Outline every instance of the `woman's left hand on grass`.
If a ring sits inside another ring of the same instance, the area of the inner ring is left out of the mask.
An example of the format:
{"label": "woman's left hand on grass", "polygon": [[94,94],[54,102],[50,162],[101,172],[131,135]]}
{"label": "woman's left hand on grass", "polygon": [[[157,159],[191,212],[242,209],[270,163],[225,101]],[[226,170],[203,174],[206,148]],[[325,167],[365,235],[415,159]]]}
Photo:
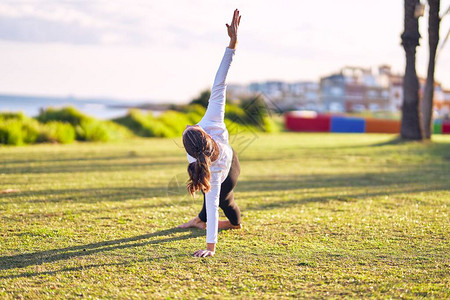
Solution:
{"label": "woman's left hand on grass", "polygon": [[215,252],[214,251],[206,250],[198,250],[194,252],[194,256],[197,257],[203,257],[214,256]]}

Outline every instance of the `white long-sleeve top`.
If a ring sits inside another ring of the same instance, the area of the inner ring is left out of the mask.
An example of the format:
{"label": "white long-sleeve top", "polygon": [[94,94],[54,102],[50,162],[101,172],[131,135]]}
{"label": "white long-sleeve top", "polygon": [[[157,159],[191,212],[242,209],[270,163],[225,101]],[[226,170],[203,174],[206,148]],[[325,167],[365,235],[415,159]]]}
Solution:
{"label": "white long-sleeve top", "polygon": [[[231,165],[232,155],[233,157],[232,149],[229,143],[229,135],[224,120],[226,96],[226,79],[228,71],[235,53],[235,49],[226,48],[225,52],[215,78],[207,108],[205,114],[198,125],[209,134],[219,147],[219,155],[218,159],[211,163],[210,171],[211,173],[211,178],[210,180],[211,188],[209,192],[205,194],[206,202],[207,223],[206,230],[206,243],[217,243],[219,214],[218,210],[219,206],[219,200],[221,184],[227,178]],[[187,155],[189,163],[193,163],[196,159],[189,155]]]}

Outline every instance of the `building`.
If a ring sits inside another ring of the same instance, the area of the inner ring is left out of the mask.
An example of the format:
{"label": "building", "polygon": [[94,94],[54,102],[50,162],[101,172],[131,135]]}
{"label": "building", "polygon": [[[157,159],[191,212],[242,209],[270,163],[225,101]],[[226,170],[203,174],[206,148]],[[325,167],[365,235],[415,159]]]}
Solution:
{"label": "building", "polygon": [[[264,97],[269,106],[274,107],[278,110],[311,110],[319,112],[359,112],[368,110],[373,111],[385,111],[396,112],[400,111],[403,101],[403,75],[392,73],[390,65],[382,65],[377,68],[345,67],[338,72],[321,78],[320,83],[308,81],[291,82],[275,81],[255,82],[248,85],[229,84],[227,91],[229,100],[252,97],[259,94]],[[450,108],[449,91],[442,88],[440,83],[435,82],[434,99],[434,117],[441,117],[449,114]],[[422,97],[426,80],[419,78],[420,85],[419,96]]]}
{"label": "building", "polygon": [[245,98],[257,95],[263,96],[268,104],[282,110],[298,110],[303,109],[316,110],[320,109],[319,104],[319,84],[315,82],[308,82],[310,81],[289,83],[280,81],[267,81],[265,82],[256,82],[252,83],[247,86],[232,84],[228,85],[227,90],[227,94],[229,99]]}
{"label": "building", "polygon": [[[450,90],[446,90],[441,88],[441,86],[437,87],[439,88],[440,92],[437,93],[434,98],[434,116],[435,118],[439,118],[447,120],[450,119]],[[435,89],[435,94],[436,92],[436,87]]]}
{"label": "building", "polygon": [[390,99],[390,68],[386,66],[382,66],[375,72],[369,69],[358,67],[345,67],[336,74],[321,78],[320,83],[320,100],[326,111],[339,112],[346,112],[369,110],[375,111],[378,110],[390,110],[391,106]]}
{"label": "building", "polygon": [[390,105],[390,111],[400,111],[402,106],[403,100],[403,76],[401,75],[397,75],[391,74],[390,79],[390,87],[389,91]]}
{"label": "building", "polygon": [[318,83],[314,82],[305,81],[303,82],[297,82],[288,84],[288,91],[283,95],[285,104],[291,109],[300,110],[316,110],[314,111],[322,110],[320,103],[320,87]]}

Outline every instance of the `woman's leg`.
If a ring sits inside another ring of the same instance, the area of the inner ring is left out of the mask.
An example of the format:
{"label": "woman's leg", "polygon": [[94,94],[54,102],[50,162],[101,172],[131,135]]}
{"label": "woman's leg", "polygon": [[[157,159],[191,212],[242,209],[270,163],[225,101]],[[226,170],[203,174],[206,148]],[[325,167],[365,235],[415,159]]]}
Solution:
{"label": "woman's leg", "polygon": [[[227,177],[221,186],[219,206],[224,212],[229,221],[219,221],[219,229],[240,228],[241,218],[240,210],[234,199],[234,194],[233,190],[237,183],[237,180],[240,174],[240,164],[237,156],[233,148],[233,156],[229,173]],[[179,226],[181,228],[195,227],[205,229],[207,220],[206,209],[206,198],[203,192],[203,205],[199,215],[195,217],[188,222]]]}
{"label": "woman's leg", "polygon": [[195,217],[189,221],[177,227],[182,228],[191,228],[193,227],[202,229],[206,229],[206,214],[205,199],[205,195],[203,194],[204,201],[203,202],[203,206],[201,211],[198,216]]}
{"label": "woman's leg", "polygon": [[236,154],[233,149],[233,155],[232,162],[229,173],[225,181],[222,183],[221,188],[219,206],[224,212],[229,221],[223,221],[219,224],[219,228],[225,229],[226,228],[240,228],[241,220],[241,215],[240,210],[237,204],[234,199],[234,194],[233,190],[237,184],[238,178],[240,174],[240,164],[238,158]]}
{"label": "woman's leg", "polygon": [[[239,226],[241,223],[241,215],[240,210],[238,206],[234,200],[234,194],[232,190],[223,201],[219,205],[224,212],[225,215],[228,219],[230,224],[235,227]],[[225,222],[221,225],[224,226]]]}
{"label": "woman's leg", "polygon": [[207,221],[206,208],[206,197],[204,193],[202,191],[203,197],[203,205],[201,210],[198,216],[200,220],[203,220],[201,221],[205,222]]}
{"label": "woman's leg", "polygon": [[[240,164],[237,156],[233,148],[233,155],[231,164],[229,172],[227,177],[221,185],[220,195],[219,206],[224,212],[226,216],[230,221],[234,225],[239,225],[241,220],[239,207],[237,205],[234,200],[234,195],[233,190],[237,183],[238,178],[240,174]],[[207,222],[206,207],[206,198],[203,192],[203,205],[198,217],[202,222]]]}
{"label": "woman's leg", "polygon": [[[220,196],[219,207],[223,210],[225,215],[229,221],[219,221],[219,229],[238,228],[241,222],[241,217],[240,210],[237,204],[234,200],[234,193],[232,189],[230,190],[233,186],[230,181],[232,180],[226,180],[221,186],[221,192]],[[203,205],[202,209],[197,217],[202,222],[206,223],[207,219],[205,203],[205,196],[204,198]]]}

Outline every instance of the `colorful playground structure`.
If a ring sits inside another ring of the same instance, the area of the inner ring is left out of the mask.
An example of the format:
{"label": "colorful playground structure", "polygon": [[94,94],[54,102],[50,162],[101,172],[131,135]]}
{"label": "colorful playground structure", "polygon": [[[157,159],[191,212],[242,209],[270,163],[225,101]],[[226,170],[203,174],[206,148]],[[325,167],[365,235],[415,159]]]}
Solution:
{"label": "colorful playground structure", "polygon": [[[318,114],[314,112],[302,112],[288,112],[284,114],[285,122],[285,126],[287,130],[303,132],[323,132],[346,133],[400,133],[400,120],[395,120],[368,118],[351,117],[338,115]],[[438,134],[450,134],[450,121],[435,120],[433,126],[433,133]]]}

